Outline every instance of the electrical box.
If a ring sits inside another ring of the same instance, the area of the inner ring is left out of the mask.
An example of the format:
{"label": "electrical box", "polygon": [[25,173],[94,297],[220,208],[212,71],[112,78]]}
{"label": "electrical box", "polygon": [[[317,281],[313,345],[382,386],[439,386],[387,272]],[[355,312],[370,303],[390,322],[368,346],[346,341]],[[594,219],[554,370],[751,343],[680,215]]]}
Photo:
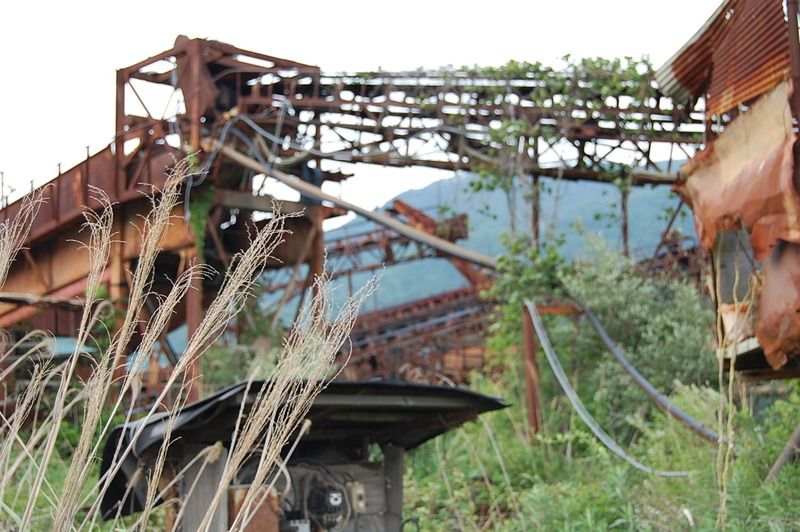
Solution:
{"label": "electrical box", "polygon": [[356,481],[349,481],[345,483],[345,487],[347,488],[353,512],[356,513],[366,513],[367,504],[366,501],[366,491],[363,483]]}

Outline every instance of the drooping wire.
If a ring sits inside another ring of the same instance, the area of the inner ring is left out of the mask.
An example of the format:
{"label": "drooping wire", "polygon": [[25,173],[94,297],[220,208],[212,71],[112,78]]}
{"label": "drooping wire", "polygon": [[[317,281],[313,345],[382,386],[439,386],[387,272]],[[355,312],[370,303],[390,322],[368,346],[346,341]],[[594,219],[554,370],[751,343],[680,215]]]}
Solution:
{"label": "drooping wire", "polygon": [[531,301],[526,301],[525,305],[529,313],[529,317],[535,329],[549,364],[559,383],[574,409],[592,432],[608,449],[637,469],[647,473],[665,477],[683,477],[690,476],[693,472],[680,472],[655,470],[641,463],[626,453],[624,449],[612,439],[586,409],[567,377],[550,342],[547,332],[535,305]]}
{"label": "drooping wire", "polygon": [[[218,155],[223,142],[228,136],[233,127],[239,120],[243,119],[247,115],[237,115],[231,119],[224,125],[220,134],[220,143],[216,145],[202,166],[194,173],[190,173],[187,177],[186,187],[184,192],[185,220],[187,223],[191,216],[190,203],[191,189],[201,185],[205,180],[213,163]],[[270,116],[274,111],[271,107],[263,112],[255,116],[256,120]],[[248,122],[253,126],[254,122],[248,118]]]}

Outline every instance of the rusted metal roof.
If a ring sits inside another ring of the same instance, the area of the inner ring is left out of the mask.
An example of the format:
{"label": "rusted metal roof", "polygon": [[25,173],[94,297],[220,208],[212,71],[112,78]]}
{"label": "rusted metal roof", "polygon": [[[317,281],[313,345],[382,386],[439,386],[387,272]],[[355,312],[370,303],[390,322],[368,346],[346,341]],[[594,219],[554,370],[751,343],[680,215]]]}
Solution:
{"label": "rusted metal roof", "polygon": [[663,66],[654,75],[663,94],[684,102],[706,96],[706,118],[720,115],[759,96],[779,83],[790,69],[791,65],[788,28],[782,0],[728,0],[721,5],[699,31]]}

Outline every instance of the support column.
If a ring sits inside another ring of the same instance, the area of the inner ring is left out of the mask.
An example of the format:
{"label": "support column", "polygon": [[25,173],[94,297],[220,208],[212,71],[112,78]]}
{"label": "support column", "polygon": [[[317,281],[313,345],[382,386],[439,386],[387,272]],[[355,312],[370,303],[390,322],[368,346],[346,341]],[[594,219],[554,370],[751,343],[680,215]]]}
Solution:
{"label": "support column", "polygon": [[194,90],[194,94],[185,94],[187,108],[190,124],[189,138],[192,153],[196,153],[200,149],[201,131],[201,99],[202,95],[201,80],[201,71],[204,66],[200,45],[197,40],[190,40],[187,45],[187,51],[189,55],[190,67],[189,65],[190,87]]}
{"label": "support column", "polygon": [[388,444],[383,447],[385,462],[386,492],[386,498],[387,510],[385,524],[386,530],[391,531],[400,531],[402,526],[403,519],[402,515],[403,509],[403,486],[404,464],[404,448]]}
{"label": "support column", "polygon": [[537,352],[538,346],[536,336],[528,309],[524,309],[523,338],[526,376],[527,398],[528,416],[530,428],[533,434],[538,434],[541,429],[541,410],[540,387],[539,371],[537,359]]}
{"label": "support column", "polygon": [[115,119],[114,157],[115,163],[114,190],[108,193],[113,197],[118,198],[120,194],[125,188],[125,168],[124,146],[125,124],[125,86],[128,80],[128,75],[127,70],[118,70],[116,74],[116,96]]}
{"label": "support column", "polygon": [[[323,214],[321,209],[315,208],[310,214],[310,218],[313,224],[311,254],[309,258],[309,278],[313,280],[324,273],[324,263],[325,247],[323,230],[322,226]],[[313,284],[313,295],[316,299],[317,293],[316,284]]]}
{"label": "support column", "polygon": [[[800,38],[798,24],[798,0],[788,0],[786,3],[790,57],[791,61],[792,77],[794,89],[790,98],[790,105],[792,116],[795,120],[800,120]],[[795,143],[793,149],[793,154],[795,161],[800,160],[800,145]],[[794,175],[795,183],[800,182],[800,165],[795,164],[794,171]]]}
{"label": "support column", "polygon": [[626,185],[626,187],[620,190],[621,194],[621,200],[620,204],[621,210],[621,229],[623,244],[623,253],[626,258],[630,256],[629,238],[628,199],[630,187]]}
{"label": "support column", "polygon": [[[187,338],[191,338],[198,328],[203,318],[204,311],[203,304],[203,294],[202,279],[198,276],[193,276],[190,288],[185,298],[186,312]],[[200,396],[202,372],[201,361],[200,356],[196,356],[187,368],[186,378],[189,383],[187,391],[187,401],[192,402],[198,400]],[[195,264],[199,262],[200,258],[196,247],[191,247],[185,251],[186,255],[187,264]]]}
{"label": "support column", "polygon": [[538,251],[540,248],[540,190],[539,176],[535,174],[532,178],[532,183],[533,187],[532,196],[531,227],[531,239],[533,247]]}
{"label": "support column", "polygon": [[[307,255],[309,268],[300,296],[294,318],[293,323],[297,321],[304,308],[305,300],[309,288],[312,289],[312,299],[311,304],[313,305],[318,293],[318,288],[315,282],[316,278],[324,273],[324,262],[325,246],[322,225],[323,216],[321,210],[313,206],[309,206],[307,212],[307,218],[312,226],[307,237],[308,241],[304,244],[304,248],[310,245],[310,253],[304,249],[302,253]],[[318,311],[314,307],[313,312]]]}

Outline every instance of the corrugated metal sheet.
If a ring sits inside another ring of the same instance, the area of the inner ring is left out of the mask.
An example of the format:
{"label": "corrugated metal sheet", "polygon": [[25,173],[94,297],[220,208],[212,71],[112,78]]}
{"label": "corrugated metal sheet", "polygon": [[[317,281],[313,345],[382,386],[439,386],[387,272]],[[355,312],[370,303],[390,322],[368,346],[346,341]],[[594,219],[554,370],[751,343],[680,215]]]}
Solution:
{"label": "corrugated metal sheet", "polygon": [[726,0],[717,9],[701,28],[697,31],[693,37],[660,68],[655,73],[655,78],[662,93],[675,99],[680,102],[685,102],[701,95],[709,75],[711,64],[711,53],[710,36],[717,32],[724,18],[720,14],[727,12],[728,6],[734,0]]}
{"label": "corrugated metal sheet", "polygon": [[788,28],[782,0],[729,0],[722,4],[700,31],[666,64],[657,71],[656,78],[663,93],[681,101],[697,98],[707,91],[706,110],[707,117],[721,114],[762,94],[783,80],[791,65],[789,47]]}

